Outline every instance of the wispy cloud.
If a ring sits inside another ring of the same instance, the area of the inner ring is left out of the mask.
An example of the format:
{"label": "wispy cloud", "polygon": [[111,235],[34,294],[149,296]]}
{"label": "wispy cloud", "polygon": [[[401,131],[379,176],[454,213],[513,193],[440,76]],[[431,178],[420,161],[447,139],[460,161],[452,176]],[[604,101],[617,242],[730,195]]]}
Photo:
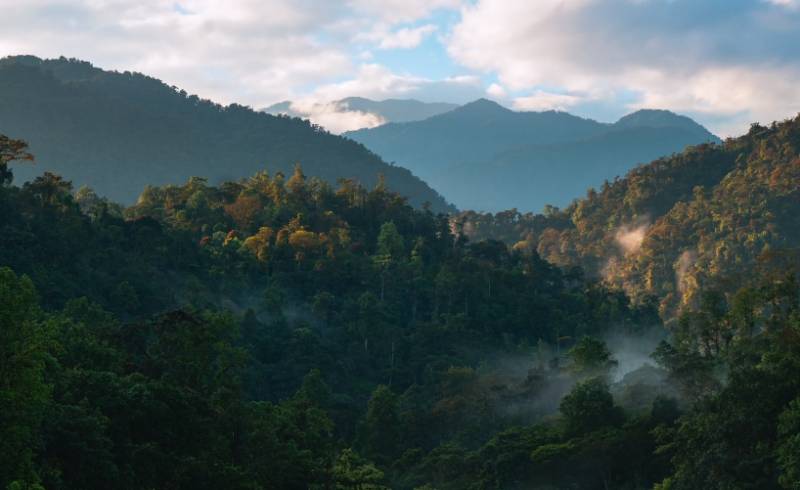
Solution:
{"label": "wispy cloud", "polygon": [[380,40],[379,49],[407,49],[414,48],[420,45],[425,38],[437,30],[437,26],[432,24],[428,24],[413,28],[402,28],[387,34]]}

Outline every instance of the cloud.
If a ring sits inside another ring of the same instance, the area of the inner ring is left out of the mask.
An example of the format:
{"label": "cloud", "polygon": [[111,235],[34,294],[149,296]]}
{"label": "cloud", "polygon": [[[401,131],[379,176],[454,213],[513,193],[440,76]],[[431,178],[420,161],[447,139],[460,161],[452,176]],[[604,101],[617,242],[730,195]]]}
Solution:
{"label": "cloud", "polygon": [[789,8],[800,8],[800,0],[764,0],[768,3]]}
{"label": "cloud", "polygon": [[412,22],[426,17],[436,10],[448,8],[450,9],[457,8],[464,2],[461,0],[384,0],[377,2],[374,0],[348,0],[348,5],[355,10],[373,17],[377,17],[386,22],[395,23]]}
{"label": "cloud", "polygon": [[397,74],[384,66],[376,63],[366,63],[359,66],[352,78],[338,82],[320,85],[309,95],[310,99],[318,101],[334,101],[353,96],[359,96],[379,100],[389,98],[415,98],[426,101],[470,100],[479,97],[482,92],[481,83],[477,77],[465,76],[455,77],[437,80],[406,74]]}
{"label": "cloud", "polygon": [[486,92],[489,96],[500,99],[505,98],[508,93],[502,85],[495,83],[491,83],[487,89]]}
{"label": "cloud", "polygon": [[[565,110],[608,119],[639,108],[665,108],[693,116],[722,136],[744,132],[752,121],[766,123],[800,113],[800,4],[800,0],[545,0],[528,1],[482,0],[343,0],[111,0],[0,0],[5,22],[0,35],[0,55],[32,54],[44,57],[68,56],[87,60],[105,69],[140,71],[221,103],[236,102],[258,107],[280,100],[314,99],[319,105],[351,95],[379,98],[403,96],[460,103],[487,95],[521,110]],[[349,121],[370,122],[362,115],[348,114]],[[342,111],[325,110],[320,114],[337,114]],[[445,54],[437,43],[445,43]]]}
{"label": "cloud", "polygon": [[224,2],[208,0],[188,0],[180,1],[88,0],[68,2],[53,0],[30,0],[22,4],[0,0],[7,25],[0,34],[1,55],[28,53],[44,57],[65,56],[86,59],[103,68],[144,72],[203,96],[225,103],[233,101],[260,106],[264,101],[283,97],[298,80],[313,84],[346,75],[352,68],[352,61],[347,52],[334,44],[321,42],[313,33],[322,26],[325,18],[335,18],[342,14],[326,0],[231,0]]}
{"label": "cloud", "polygon": [[640,250],[649,227],[649,222],[643,222],[635,226],[623,226],[618,229],[615,234],[615,240],[620,248],[627,254],[635,254]]}
{"label": "cloud", "polygon": [[565,111],[581,102],[583,99],[577,96],[571,95],[553,93],[537,90],[531,95],[515,98],[512,105],[515,110],[526,111],[539,111],[554,110]]}
{"label": "cloud", "polygon": [[420,45],[425,38],[437,30],[437,25],[429,24],[413,28],[403,28],[391,33],[386,34],[380,42],[379,49],[407,49],[414,48]]}
{"label": "cloud", "polygon": [[312,99],[305,99],[293,102],[290,107],[291,111],[298,114],[314,123],[324,127],[329,131],[336,134],[363,128],[372,128],[383,124],[387,122],[379,115],[367,112],[350,110],[345,103],[337,102],[318,102]]}
{"label": "cloud", "polygon": [[361,64],[352,78],[339,82],[319,86],[312,93],[293,102],[290,107],[292,113],[324,127],[329,131],[336,134],[352,130],[375,127],[385,123],[384,119],[377,114],[351,110],[340,100],[354,96],[358,96],[378,100],[390,98],[414,98],[426,101],[471,100],[480,96],[482,90],[480,80],[475,77],[465,76],[436,80],[408,75],[396,74],[384,66],[374,63]]}
{"label": "cloud", "polygon": [[238,102],[258,108],[287,98],[305,106],[309,118],[335,132],[380,124],[378,116],[341,109],[329,102],[349,96],[381,98],[404,96],[432,97],[483,93],[474,78],[430,79],[423,76],[394,72],[378,62],[383,50],[416,48],[440,27],[424,20],[439,9],[458,9],[462,0],[390,0],[378,3],[364,0],[333,2],[326,0],[85,0],[27,0],[23,3],[12,0],[0,0],[7,25],[0,34],[0,56],[23,54],[51,57],[65,56],[87,60],[104,69],[139,71],[220,103]]}
{"label": "cloud", "polygon": [[771,121],[791,116],[800,108],[800,64],[800,10],[789,8],[797,4],[797,0],[775,0],[771,2],[743,0],[542,0],[535,2],[509,2],[501,0],[480,0],[461,8],[461,19],[447,39],[447,51],[458,62],[469,68],[496,75],[503,86],[518,92],[534,91],[532,100],[523,98],[519,103],[535,106],[556,100],[535,91],[557,86],[557,92],[572,94],[598,91],[612,97],[616,94],[632,95],[633,101],[619,102],[629,109],[647,106],[664,108],[697,114],[715,121],[725,115],[725,131],[744,131],[751,120]]}

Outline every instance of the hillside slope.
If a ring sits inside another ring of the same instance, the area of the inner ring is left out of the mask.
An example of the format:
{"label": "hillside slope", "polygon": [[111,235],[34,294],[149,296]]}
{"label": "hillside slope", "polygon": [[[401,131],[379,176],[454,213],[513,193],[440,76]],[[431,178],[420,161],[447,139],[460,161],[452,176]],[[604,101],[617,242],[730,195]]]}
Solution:
{"label": "hillside slope", "polygon": [[535,249],[544,258],[561,265],[580,265],[589,272],[641,299],[649,295],[660,297],[662,312],[668,317],[677,311],[698,305],[702,288],[715,288],[730,294],[748,282],[758,268],[782,269],[787,261],[797,262],[800,243],[800,122],[799,117],[770,127],[754,125],[748,134],[719,145],[702,145],[634,169],[625,178],[604,184],[600,191],[590,190],[584,199],[577,200],[563,211],[549,210],[547,215],[521,214],[513,210],[495,215],[468,213],[461,216],[465,232],[474,239],[487,236],[501,238],[519,247]]}
{"label": "hillside slope", "polygon": [[13,57],[0,60],[0,132],[28,141],[37,158],[36,167],[18,169],[17,177],[27,179],[46,170],[58,173],[80,185],[89,185],[101,194],[126,203],[132,203],[146,185],[183,183],[191,176],[207,177],[212,182],[246,177],[260,170],[288,173],[298,161],[308,174],[335,183],[338,178],[353,178],[370,187],[376,184],[379,174],[384,174],[389,187],[407,197],[416,206],[429,201],[435,211],[450,209],[441,196],[405,169],[388,165],[360,145],[326,132],[304,121],[260,113],[239,105],[220,106],[141,74],[108,72],[76,60],[43,60],[33,57]]}

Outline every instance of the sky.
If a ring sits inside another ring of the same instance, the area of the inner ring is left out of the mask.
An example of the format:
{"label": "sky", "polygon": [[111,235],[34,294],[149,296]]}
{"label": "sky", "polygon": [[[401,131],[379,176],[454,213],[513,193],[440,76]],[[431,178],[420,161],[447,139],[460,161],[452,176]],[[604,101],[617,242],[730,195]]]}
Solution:
{"label": "sky", "polygon": [[558,110],[609,122],[640,108],[668,109],[691,116],[722,137],[744,133],[751,123],[786,119],[800,113],[800,0],[223,0],[0,0],[5,25],[0,32],[0,56],[28,54],[49,58],[63,56],[86,60],[104,69],[139,71],[218,103],[239,103],[259,109],[284,100],[335,132],[379,124],[374,115],[354,112],[331,102],[351,95],[376,99],[399,98],[464,103],[484,96],[516,110]]}

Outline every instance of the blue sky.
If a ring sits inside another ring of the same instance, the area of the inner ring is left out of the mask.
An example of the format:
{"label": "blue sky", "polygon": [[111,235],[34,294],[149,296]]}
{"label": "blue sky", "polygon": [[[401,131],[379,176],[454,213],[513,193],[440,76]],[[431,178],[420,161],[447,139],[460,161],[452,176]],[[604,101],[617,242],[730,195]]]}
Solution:
{"label": "blue sky", "polygon": [[690,115],[724,137],[744,132],[752,121],[766,123],[798,114],[800,105],[800,0],[332,0],[0,0],[6,23],[0,34],[0,55],[32,54],[44,57],[68,56],[87,60],[103,68],[140,71],[222,103],[236,102],[259,108],[281,100],[293,100],[296,108],[335,131],[380,123],[373,115],[354,113],[331,102],[344,97],[403,98],[464,103],[485,96],[517,110],[562,110],[608,122],[639,108],[663,108]]}

